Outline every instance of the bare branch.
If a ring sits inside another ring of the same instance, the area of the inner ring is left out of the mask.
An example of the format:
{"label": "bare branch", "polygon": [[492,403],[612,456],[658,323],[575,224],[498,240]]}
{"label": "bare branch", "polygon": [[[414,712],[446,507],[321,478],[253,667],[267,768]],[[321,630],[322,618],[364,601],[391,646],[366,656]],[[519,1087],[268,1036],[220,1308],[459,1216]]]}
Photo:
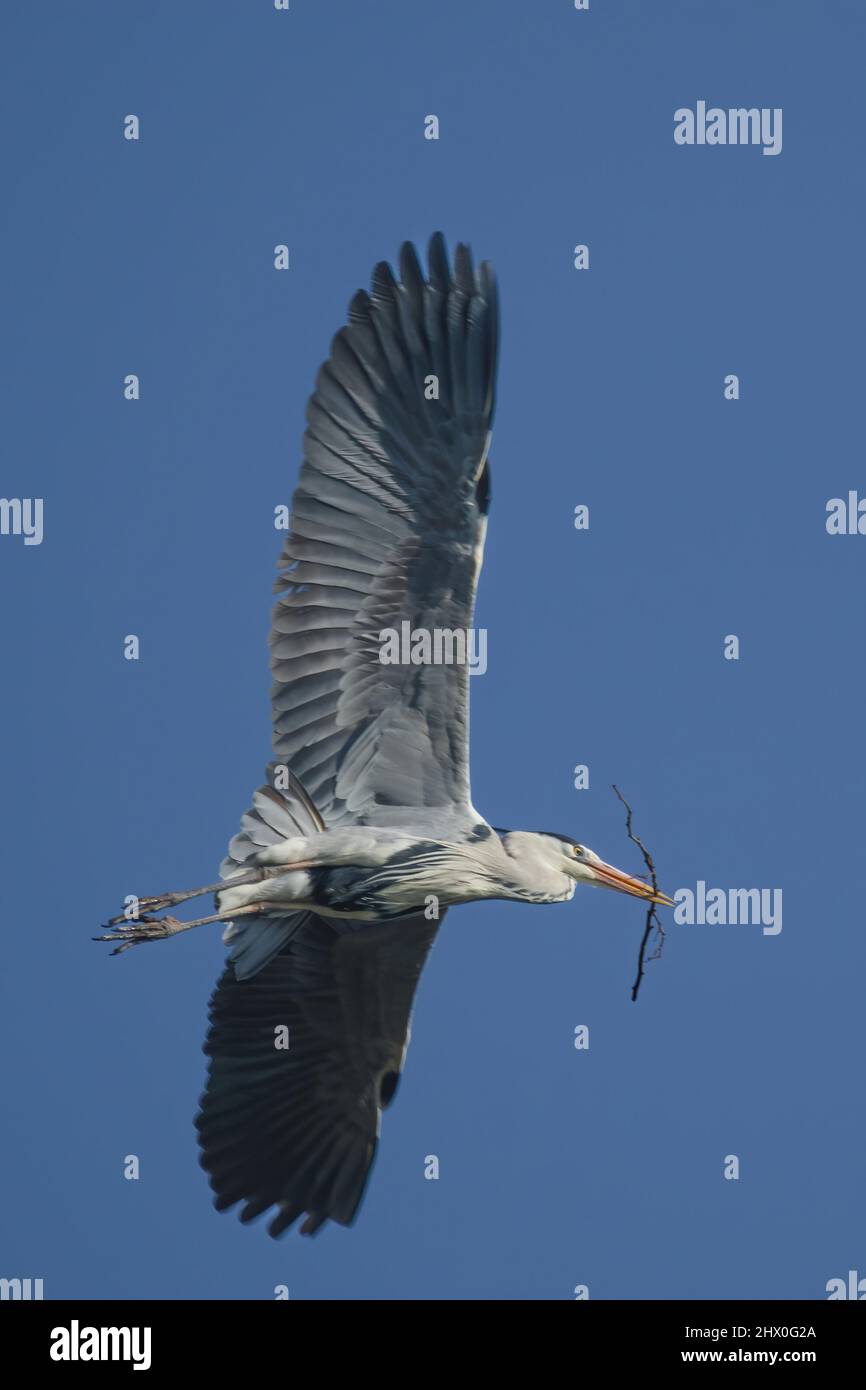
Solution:
{"label": "bare branch", "polygon": [[[645,964],[661,957],[665,939],[665,932],[658,914],[656,904],[651,904],[648,910],[643,936],[640,944],[637,973],[631,992],[631,998],[633,1002],[637,1000],[640,985],[645,973]],[[615,784],[612,784],[614,791],[626,810],[626,830],[629,838],[641,851],[654,893],[658,893],[658,884],[653,858],[640,838],[633,833],[632,824],[632,809]],[[648,957],[646,951],[654,931],[657,935],[654,949]]]}

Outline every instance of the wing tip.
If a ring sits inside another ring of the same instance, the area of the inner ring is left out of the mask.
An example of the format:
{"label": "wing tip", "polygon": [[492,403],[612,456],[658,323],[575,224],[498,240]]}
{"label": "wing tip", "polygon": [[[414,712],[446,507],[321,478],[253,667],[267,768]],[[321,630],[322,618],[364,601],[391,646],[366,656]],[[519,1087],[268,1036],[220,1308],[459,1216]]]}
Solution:
{"label": "wing tip", "polygon": [[469,242],[458,242],[455,247],[453,265],[449,257],[445,235],[438,228],[429,237],[427,249],[427,276],[415,243],[407,239],[400,246],[398,256],[399,280],[388,261],[382,260],[375,265],[371,277],[371,292],[358,290],[350,302],[349,317],[352,322],[367,321],[372,303],[390,298],[399,287],[417,290],[429,286],[441,292],[456,288],[467,295],[480,294],[491,303],[497,282],[491,261],[485,260],[475,267]]}

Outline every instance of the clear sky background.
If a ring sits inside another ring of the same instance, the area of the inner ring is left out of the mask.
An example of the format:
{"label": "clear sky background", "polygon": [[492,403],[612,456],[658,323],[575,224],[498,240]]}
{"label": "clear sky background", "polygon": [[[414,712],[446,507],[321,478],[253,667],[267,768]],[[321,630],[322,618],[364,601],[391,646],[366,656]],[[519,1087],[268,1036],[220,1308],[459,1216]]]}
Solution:
{"label": "clear sky background", "polygon": [[[828,536],[826,501],[866,487],[862,441],[865,10],[860,0],[594,0],[585,14],[566,1],[294,0],[283,14],[268,0],[24,4],[2,6],[3,278],[2,495],[46,499],[43,545],[0,536],[3,602],[2,1106],[0,1276],[44,1278],[46,1297],[268,1298],[284,1283],[293,1298],[570,1298],[579,1283],[595,1298],[823,1298],[828,1279],[866,1268],[863,1190],[863,576],[866,536]],[[206,1004],[224,955],[216,929],[112,958],[89,938],[126,896],[209,882],[270,755],[266,635],[278,549],[272,509],[292,497],[307,397],[349,300],[376,262],[439,228],[494,263],[501,285],[503,331],[490,530],[476,623],[489,629],[488,673],[472,681],[473,800],[494,824],[571,833],[625,869],[642,869],[609,783],[626,792],[666,887],[782,888],[784,927],[673,925],[635,1005],[628,997],[645,913],[636,901],[579,887],[572,904],[543,909],[490,903],[451,912],[421,982],[407,1068],[356,1226],[278,1242],[212,1210],[191,1124],[203,1078]],[[673,112],[697,103],[784,108],[783,149],[676,147]],[[290,245],[291,271],[273,270],[273,247]],[[140,375],[141,401],[123,400],[123,377]],[[590,245],[590,271],[573,269],[574,244]],[[122,139],[127,113],[141,117],[140,142]],[[123,660],[125,634],[140,636],[141,660]],[[741,377],[740,401],[722,398],[727,373]],[[574,531],[576,504],[590,505],[590,531]],[[725,635],[740,636],[740,661],[723,659]],[[590,766],[590,790],[573,789],[575,764]],[[126,1154],[140,1156],[141,1180],[123,1179]],[[422,138],[428,113],[442,122],[439,142]],[[740,1180],[724,1180],[725,1155],[739,1156]],[[427,1154],[439,1156],[440,1180],[424,1180]],[[577,1025],[590,1026],[590,1050],[573,1047]]]}

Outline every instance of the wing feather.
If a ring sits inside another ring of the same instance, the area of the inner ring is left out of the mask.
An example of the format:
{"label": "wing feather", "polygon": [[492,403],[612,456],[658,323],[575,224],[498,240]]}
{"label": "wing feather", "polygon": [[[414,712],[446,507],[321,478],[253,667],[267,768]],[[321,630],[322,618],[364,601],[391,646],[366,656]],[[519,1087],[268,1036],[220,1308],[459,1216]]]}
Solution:
{"label": "wing feather", "polygon": [[[374,821],[379,810],[442,808],[467,813],[471,805],[468,760],[468,673],[465,666],[388,666],[379,661],[383,630],[466,630],[472,627],[476,583],[482,556],[486,503],[477,486],[485,461],[494,407],[498,319],[495,279],[485,264],[476,273],[467,247],[457,246],[452,272],[441,235],[430,241],[428,280],[410,243],[401,248],[399,283],[385,262],[374,268],[370,294],[359,291],[351,301],[348,325],[337,334],[309,405],[304,461],[280,568],[271,638],[274,763],[293,766],[330,826],[358,817]],[[426,399],[429,377],[438,377],[439,399]]]}
{"label": "wing feather", "polygon": [[[224,1211],[242,1201],[241,1221],[250,1221],[274,1205],[279,1209],[268,1230],[278,1236],[303,1214],[308,1214],[301,1231],[309,1235],[328,1219],[349,1225],[358,1209],[376,1149],[382,1111],[392,1099],[408,1045],[410,1015],[417,982],[439,925],[420,916],[338,932],[320,919],[310,915],[262,972],[240,982],[229,966],[213,994],[205,1052],[210,1058],[207,1083],[196,1121],[203,1166],[209,1174],[217,1208]],[[278,1028],[288,1029],[288,1048],[275,1047]]]}

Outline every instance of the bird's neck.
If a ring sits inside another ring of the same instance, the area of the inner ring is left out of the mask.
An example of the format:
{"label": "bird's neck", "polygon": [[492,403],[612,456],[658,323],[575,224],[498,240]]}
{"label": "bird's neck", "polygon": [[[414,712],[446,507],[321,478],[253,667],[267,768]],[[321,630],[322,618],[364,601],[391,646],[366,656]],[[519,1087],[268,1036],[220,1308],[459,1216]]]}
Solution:
{"label": "bird's neck", "polygon": [[544,838],[532,832],[518,831],[498,831],[504,857],[503,878],[509,890],[506,896],[514,900],[537,903],[565,901],[572,897],[575,889],[575,881],[555,866],[546,861]]}

